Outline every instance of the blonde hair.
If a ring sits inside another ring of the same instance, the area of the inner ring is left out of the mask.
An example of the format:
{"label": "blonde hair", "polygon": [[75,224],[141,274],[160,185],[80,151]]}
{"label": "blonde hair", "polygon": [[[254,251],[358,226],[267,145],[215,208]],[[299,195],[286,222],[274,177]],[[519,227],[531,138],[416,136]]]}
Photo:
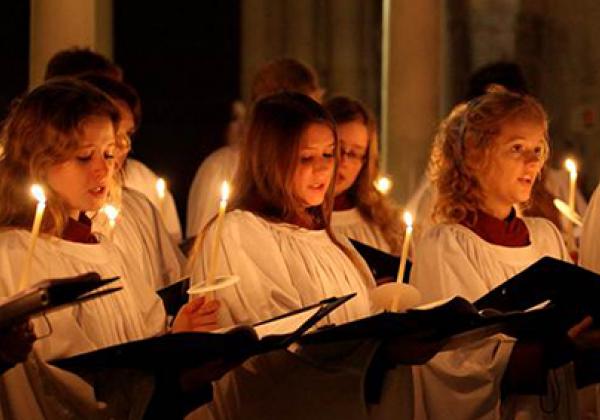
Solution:
{"label": "blonde hair", "polygon": [[[84,82],[67,79],[54,79],[37,88],[15,103],[3,125],[1,140],[4,148],[0,171],[0,226],[15,228],[30,228],[35,214],[35,203],[29,192],[29,186],[33,183],[45,184],[48,168],[71,159],[79,147],[82,126],[89,117],[108,117],[114,125],[118,124],[119,114],[112,101],[104,93]],[[46,184],[45,186],[47,202],[41,228],[41,232],[60,237],[68,217],[68,209],[64,200]]]}
{"label": "blonde hair", "polygon": [[477,209],[481,208],[483,200],[481,186],[477,178],[477,168],[486,167],[489,163],[490,154],[496,145],[495,141],[506,123],[517,121],[529,121],[538,122],[544,126],[544,154],[541,161],[546,161],[548,151],[547,132],[548,118],[541,104],[532,96],[515,93],[494,85],[487,93],[468,102],[460,104],[454,108],[446,119],[442,121],[435,138],[429,166],[429,174],[436,187],[438,196],[434,209],[434,220],[444,223],[457,223],[476,220]]}
{"label": "blonde hair", "polygon": [[358,209],[360,213],[366,220],[379,228],[384,238],[390,247],[392,253],[400,254],[405,230],[400,222],[400,211],[390,200],[375,188],[374,183],[379,174],[379,154],[376,122],[370,111],[359,101],[343,96],[333,98],[326,102],[325,107],[332,115],[338,126],[347,123],[358,121],[367,128],[368,136],[366,159],[354,183],[347,191],[348,196],[352,202]]}

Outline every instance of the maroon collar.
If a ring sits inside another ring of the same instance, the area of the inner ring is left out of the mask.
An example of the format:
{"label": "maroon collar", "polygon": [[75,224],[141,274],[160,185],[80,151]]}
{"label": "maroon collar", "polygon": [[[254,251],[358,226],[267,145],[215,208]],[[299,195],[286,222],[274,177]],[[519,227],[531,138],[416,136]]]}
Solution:
{"label": "maroon collar", "polygon": [[[503,220],[494,217],[478,209],[476,218],[472,217],[468,218],[460,223],[470,229],[485,241],[497,245],[509,247],[522,247],[530,244],[529,232],[526,225],[522,219],[516,216],[514,208],[507,218]],[[473,224],[473,219],[477,220]]]}
{"label": "maroon collar", "polygon": [[91,233],[92,224],[91,220],[83,213],[80,213],[78,220],[71,218],[69,218],[67,223],[63,232],[62,238],[69,241],[90,244],[98,243],[97,238]]}

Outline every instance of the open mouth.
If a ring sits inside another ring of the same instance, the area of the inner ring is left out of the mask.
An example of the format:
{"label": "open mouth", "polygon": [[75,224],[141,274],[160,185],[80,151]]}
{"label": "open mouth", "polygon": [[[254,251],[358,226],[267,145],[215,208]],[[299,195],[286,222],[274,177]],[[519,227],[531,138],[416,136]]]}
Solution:
{"label": "open mouth", "polygon": [[518,180],[521,183],[529,186],[533,184],[534,178],[531,176],[522,176],[524,177],[519,177]]}
{"label": "open mouth", "polygon": [[99,186],[89,190],[90,193],[95,196],[102,196],[106,190],[106,187],[104,186]]}

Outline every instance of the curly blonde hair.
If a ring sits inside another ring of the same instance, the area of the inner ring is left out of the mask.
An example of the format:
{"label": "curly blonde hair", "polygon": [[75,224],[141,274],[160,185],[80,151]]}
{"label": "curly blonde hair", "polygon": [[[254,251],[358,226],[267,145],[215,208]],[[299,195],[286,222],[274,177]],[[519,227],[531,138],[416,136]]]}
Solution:
{"label": "curly blonde hair", "polygon": [[517,121],[529,121],[543,124],[545,133],[542,163],[546,160],[548,153],[548,117],[541,104],[532,96],[515,93],[494,85],[487,93],[468,102],[457,105],[440,125],[435,138],[429,165],[429,174],[437,190],[437,201],[434,207],[434,221],[445,223],[475,222],[477,211],[483,203],[482,189],[477,177],[478,168],[487,167],[491,153],[497,145],[495,141],[505,123]]}
{"label": "curly blonde hair", "polygon": [[374,183],[379,174],[379,152],[376,122],[370,111],[359,101],[348,97],[338,96],[327,101],[324,106],[332,115],[338,126],[343,124],[357,121],[366,126],[368,134],[368,143],[365,161],[355,181],[347,192],[352,204],[356,206],[363,218],[379,228],[390,249],[393,254],[400,254],[404,236],[404,228],[400,221],[400,209],[374,187]]}
{"label": "curly blonde hair", "polygon": [[[37,88],[15,103],[3,125],[1,136],[1,141],[4,148],[0,171],[0,222],[0,228],[30,228],[34,219],[36,205],[29,192],[29,186],[33,183],[45,183],[49,168],[66,161],[74,156],[80,145],[80,135],[83,124],[91,117],[108,117],[116,127],[119,121],[119,113],[111,99],[102,92],[85,82],[67,79],[54,79]],[[68,218],[68,208],[65,202],[59,195],[46,185],[47,201],[40,232],[60,237]]]}

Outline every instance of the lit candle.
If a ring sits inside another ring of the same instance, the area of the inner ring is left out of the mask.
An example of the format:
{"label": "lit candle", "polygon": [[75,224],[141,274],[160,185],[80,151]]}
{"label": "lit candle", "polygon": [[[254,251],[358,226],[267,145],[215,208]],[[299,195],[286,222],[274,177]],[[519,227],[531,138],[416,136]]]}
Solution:
{"label": "lit candle", "polygon": [[570,182],[569,186],[569,190],[568,203],[571,210],[575,212],[576,211],[575,204],[576,191],[577,173],[577,166],[574,160],[569,158],[565,160],[565,167],[569,173]]}
{"label": "lit candle", "polygon": [[31,192],[32,194],[38,202],[34,219],[31,231],[31,237],[25,261],[23,266],[19,283],[19,290],[23,290],[29,286],[29,279],[32,257],[39,233],[40,228],[46,204],[46,199],[43,188],[38,183],[31,186]]}
{"label": "lit candle", "polygon": [[116,207],[115,206],[110,204],[106,204],[102,209],[103,213],[104,212],[108,219],[110,231],[109,236],[112,241],[114,233],[114,229],[116,225],[116,220],[119,214],[120,210]]}
{"label": "lit candle", "polygon": [[164,203],[166,191],[166,181],[162,178],[158,178],[156,182],[156,189],[159,200],[159,209],[161,216],[163,215],[164,211],[163,206],[164,208]]}
{"label": "lit candle", "polygon": [[401,256],[400,265],[397,275],[397,282],[402,283],[404,278],[404,274],[406,270],[406,266],[410,244],[411,237],[413,229],[413,219],[411,213],[406,210],[403,215],[404,220],[406,227]]}
{"label": "lit candle", "polygon": [[386,176],[381,176],[376,179],[374,183],[374,187],[383,195],[387,195],[391,189],[393,184],[390,178]]}
{"label": "lit candle", "polygon": [[215,237],[214,237],[208,274],[206,281],[207,285],[213,284],[215,280],[215,276],[218,263],[218,249],[222,228],[223,219],[226,211],[228,198],[229,198],[229,185],[227,181],[223,181],[221,185],[221,198],[216,222]]}

